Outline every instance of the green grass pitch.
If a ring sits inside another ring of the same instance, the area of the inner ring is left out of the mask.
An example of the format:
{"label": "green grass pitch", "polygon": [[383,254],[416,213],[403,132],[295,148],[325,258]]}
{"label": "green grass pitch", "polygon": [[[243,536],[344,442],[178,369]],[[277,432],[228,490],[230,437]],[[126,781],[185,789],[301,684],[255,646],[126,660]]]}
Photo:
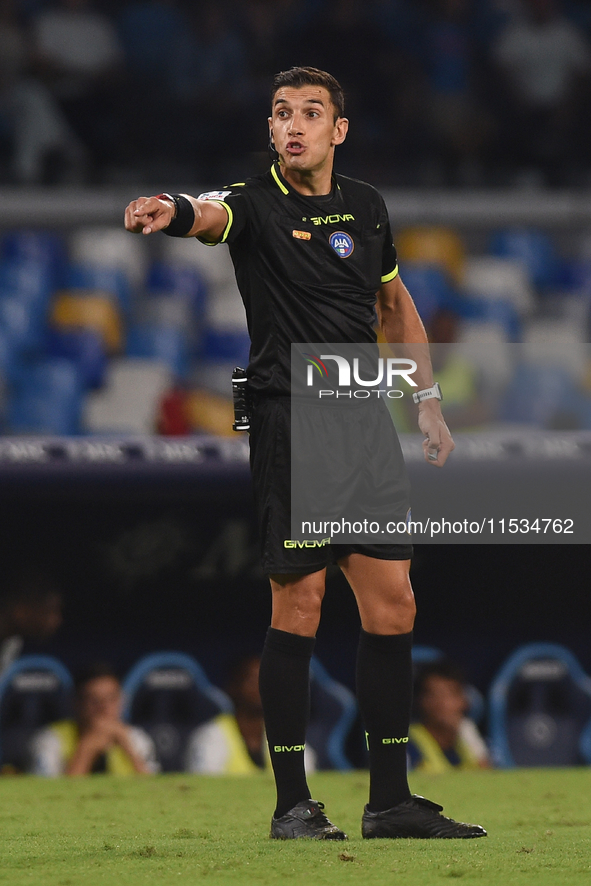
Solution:
{"label": "green grass pitch", "polygon": [[463,841],[362,841],[359,835],[361,810],[366,800],[367,780],[366,773],[322,774],[311,777],[312,794],[326,803],[329,816],[350,834],[348,843],[304,841],[282,842],[267,839],[274,794],[269,777],[219,778],[180,775],[130,779],[95,776],[84,779],[43,780],[30,777],[3,778],[1,782],[0,882],[17,886],[150,886],[154,884],[267,884],[325,886],[339,884],[426,886],[462,881],[467,884],[558,886],[591,883],[591,769],[457,773],[435,778],[412,776],[411,789],[442,803],[450,816],[483,824],[490,831],[487,838]]}

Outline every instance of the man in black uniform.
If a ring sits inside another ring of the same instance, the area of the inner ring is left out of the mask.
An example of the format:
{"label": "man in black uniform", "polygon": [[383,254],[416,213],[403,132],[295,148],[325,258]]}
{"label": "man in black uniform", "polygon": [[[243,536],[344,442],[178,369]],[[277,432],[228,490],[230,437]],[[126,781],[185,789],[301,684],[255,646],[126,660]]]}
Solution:
{"label": "man in black uniform", "polygon": [[[326,565],[334,556],[356,596],[362,624],[357,663],[357,695],[366,730],[370,759],[370,797],[362,818],[363,837],[478,837],[486,834],[482,827],[456,822],[442,815],[440,806],[410,793],[405,772],[412,685],[411,651],[415,606],[409,578],[410,544],[336,545],[300,549],[283,545],[291,537],[289,504],[290,450],[289,412],[291,343],[299,342],[375,343],[374,308],[388,342],[426,344],[426,334],[409,294],[400,279],[386,208],[381,196],[370,185],[333,174],[334,150],[348,134],[341,87],[331,75],[313,68],[295,68],[275,76],[269,122],[271,145],[278,157],[267,174],[199,196],[163,194],[134,201],[126,208],[125,225],[129,231],[146,234],[161,230],[172,236],[196,237],[209,245],[228,242],[245,308],[252,345],[248,370],[249,388],[254,404],[251,433],[251,464],[259,514],[264,566],[270,577],[274,610],[261,661],[260,686],[267,735],[277,788],[277,803],[270,828],[272,838],[346,839],[346,835],[325,817],[323,804],[311,799],[304,768],[304,746],[309,703],[309,667],[324,594]],[[434,466],[442,466],[454,445],[441,413],[428,358],[414,376],[421,392],[418,422],[424,436],[425,457]]]}

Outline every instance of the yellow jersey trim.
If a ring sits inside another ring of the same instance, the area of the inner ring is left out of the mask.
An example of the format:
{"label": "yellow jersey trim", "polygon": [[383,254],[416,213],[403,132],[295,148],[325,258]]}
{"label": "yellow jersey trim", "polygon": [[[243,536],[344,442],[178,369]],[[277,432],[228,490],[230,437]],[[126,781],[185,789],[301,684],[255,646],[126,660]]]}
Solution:
{"label": "yellow jersey trim", "polygon": [[274,179],[276,183],[284,195],[288,195],[289,191],[287,187],[282,183],[279,177],[275,163],[271,168],[271,172]]}
{"label": "yellow jersey trim", "polygon": [[198,237],[197,238],[202,244],[209,246],[214,246],[226,242],[229,233],[233,222],[233,213],[231,208],[224,200],[212,200],[209,202],[217,202],[225,208],[228,215],[228,221],[221,238],[217,241],[207,241]]}
{"label": "yellow jersey trim", "polygon": [[399,269],[397,264],[393,271],[381,277],[381,283],[386,283],[392,280],[399,274]]}

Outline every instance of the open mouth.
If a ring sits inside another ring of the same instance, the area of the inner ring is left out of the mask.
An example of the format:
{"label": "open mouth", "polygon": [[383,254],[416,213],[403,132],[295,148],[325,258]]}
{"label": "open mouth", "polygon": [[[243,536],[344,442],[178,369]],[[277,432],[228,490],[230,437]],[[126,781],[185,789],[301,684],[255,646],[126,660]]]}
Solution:
{"label": "open mouth", "polygon": [[299,141],[294,140],[287,143],[286,150],[289,154],[294,155],[299,155],[304,152],[305,146]]}

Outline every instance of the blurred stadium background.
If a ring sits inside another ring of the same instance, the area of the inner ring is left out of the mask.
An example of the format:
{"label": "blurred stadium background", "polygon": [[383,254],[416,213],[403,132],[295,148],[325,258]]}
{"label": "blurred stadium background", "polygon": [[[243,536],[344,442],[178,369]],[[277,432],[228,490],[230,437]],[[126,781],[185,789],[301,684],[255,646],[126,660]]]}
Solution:
{"label": "blurred stadium background", "polygon": [[[588,460],[591,425],[591,362],[587,343],[591,294],[591,12],[588,2],[540,0],[245,0],[239,2],[2,0],[0,8],[0,546],[6,569],[36,563],[55,576],[65,595],[64,624],[54,638],[23,651],[51,653],[72,669],[89,660],[109,658],[124,675],[142,655],[168,648],[193,655],[218,686],[235,655],[260,647],[269,616],[268,586],[259,569],[244,439],[231,438],[230,370],[249,359],[244,315],[227,251],[163,237],[133,237],[122,230],[123,208],[135,196],[168,190],[197,193],[266,169],[266,122],[270,78],[275,71],[302,63],[330,69],[345,86],[352,132],[337,157],[337,170],[379,186],[388,204],[403,276],[435,341],[452,346],[450,364],[441,368],[449,423],[472,439],[517,441],[543,431],[556,460],[539,468],[560,477],[562,461]],[[563,643],[590,672],[588,546],[540,545],[418,546],[412,574],[419,605],[416,641],[442,650],[462,664],[484,697],[507,656],[524,642]],[[352,687],[357,618],[352,598],[336,571],[331,575],[317,654],[332,676]]]}

